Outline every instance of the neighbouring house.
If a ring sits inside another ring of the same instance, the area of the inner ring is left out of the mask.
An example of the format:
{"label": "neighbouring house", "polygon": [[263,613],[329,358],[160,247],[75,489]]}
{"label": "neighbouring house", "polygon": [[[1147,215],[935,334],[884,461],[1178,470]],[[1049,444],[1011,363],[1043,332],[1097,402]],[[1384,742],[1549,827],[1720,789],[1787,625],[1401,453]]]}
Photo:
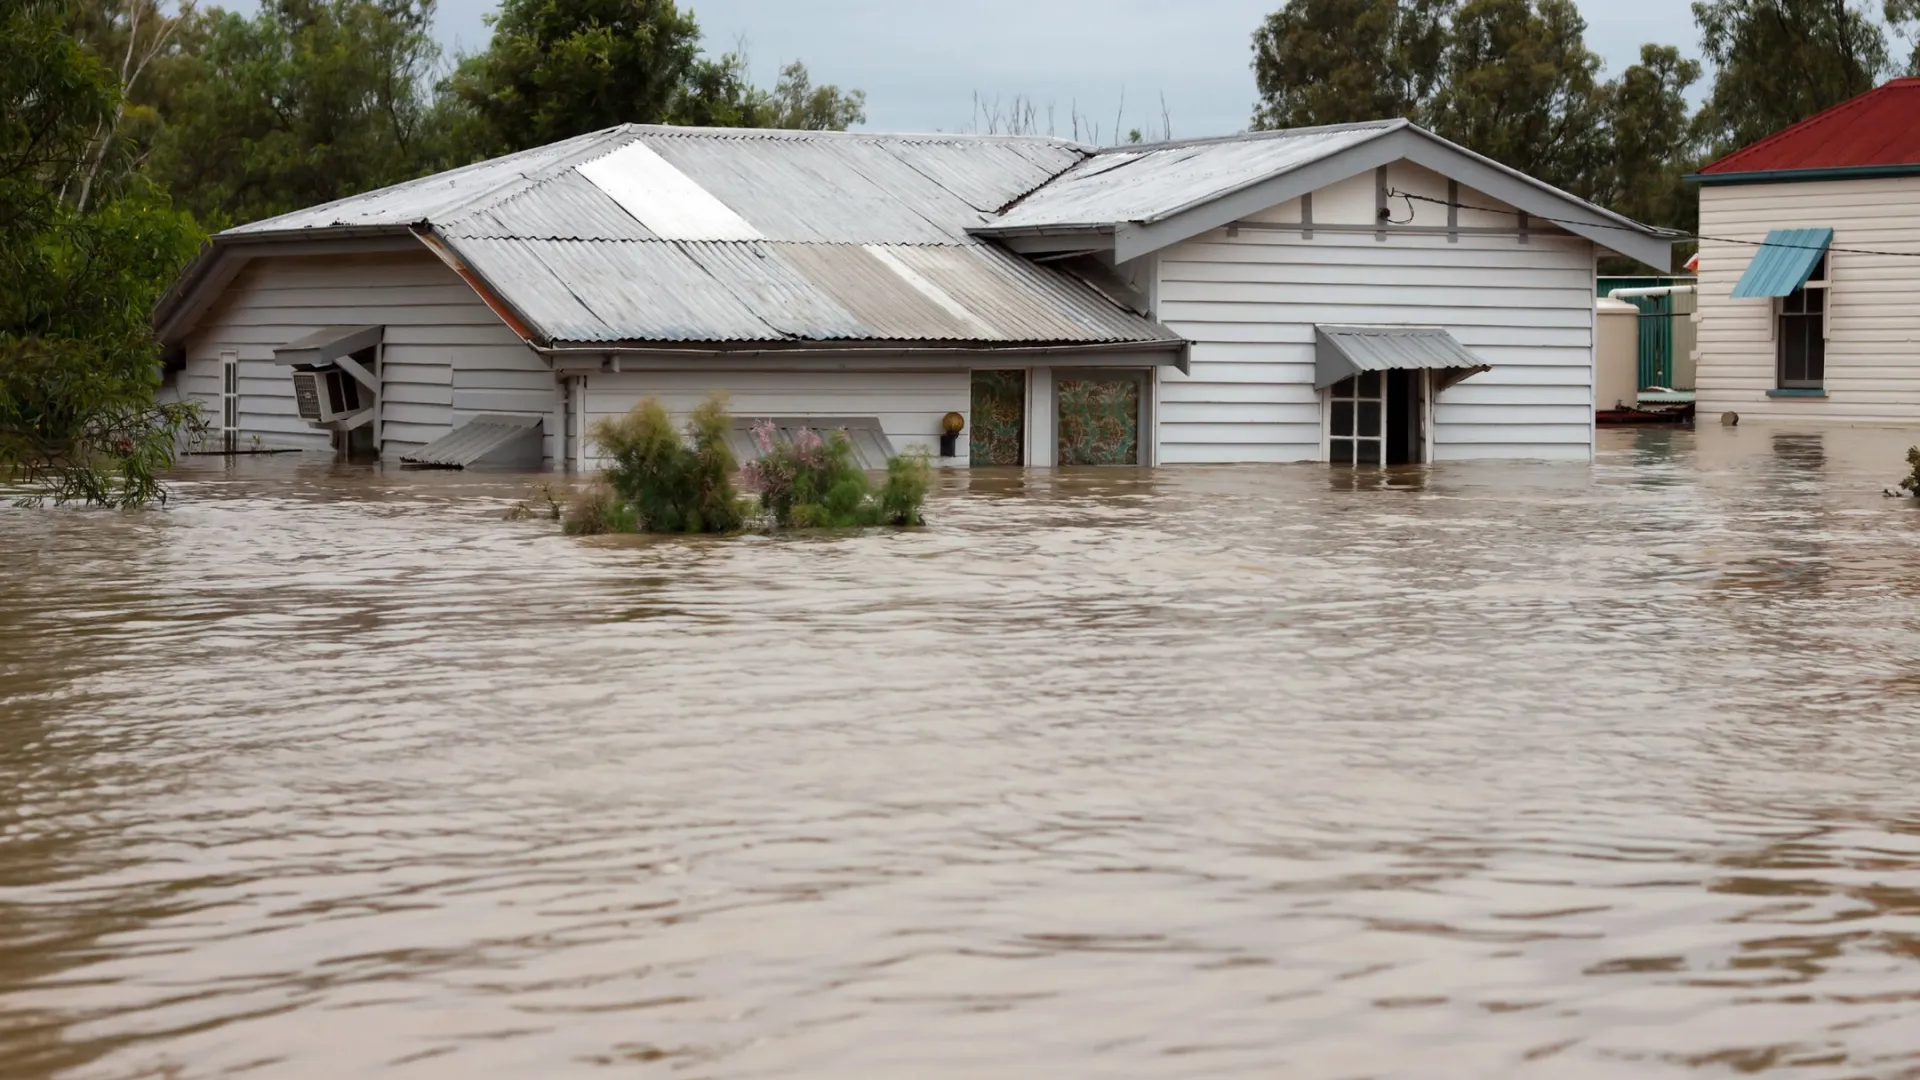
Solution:
{"label": "neighbouring house", "polygon": [[1920,422],[1920,79],[1906,78],[1889,83],[1715,161],[1690,178],[1700,185],[1697,402],[1703,413],[1736,411],[1744,418],[1872,424]]}
{"label": "neighbouring house", "polygon": [[223,232],[184,274],[156,314],[174,393],[203,402],[227,448],[302,446],[414,463],[595,467],[590,425],[653,395],[681,414],[712,390],[726,391],[740,420],[847,429],[865,462],[915,446],[939,453],[943,421],[958,412],[967,430],[943,466],[1325,461],[1364,464],[1478,458],[1589,459],[1594,441],[1594,268],[1603,251],[1668,268],[1670,239],[1397,120],[1098,150],[1047,137],[830,133],[623,126]]}

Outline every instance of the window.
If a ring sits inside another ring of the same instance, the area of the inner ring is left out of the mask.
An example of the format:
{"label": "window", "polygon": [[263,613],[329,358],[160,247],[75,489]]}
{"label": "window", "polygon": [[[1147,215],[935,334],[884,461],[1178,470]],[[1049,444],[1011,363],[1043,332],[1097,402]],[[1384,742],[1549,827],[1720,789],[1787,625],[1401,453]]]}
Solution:
{"label": "window", "polygon": [[1379,465],[1384,461],[1385,421],[1385,380],[1379,371],[1368,371],[1344,379],[1329,388],[1328,448],[1330,461],[1335,464]]}
{"label": "window", "polygon": [[1777,344],[1778,387],[1782,389],[1819,389],[1823,387],[1826,337],[1827,275],[1827,258],[1823,255],[1806,283],[1779,301],[1775,333]]}
{"label": "window", "polygon": [[222,418],[223,452],[234,455],[238,450],[239,424],[239,406],[238,361],[236,352],[222,352],[220,356],[222,371]]}

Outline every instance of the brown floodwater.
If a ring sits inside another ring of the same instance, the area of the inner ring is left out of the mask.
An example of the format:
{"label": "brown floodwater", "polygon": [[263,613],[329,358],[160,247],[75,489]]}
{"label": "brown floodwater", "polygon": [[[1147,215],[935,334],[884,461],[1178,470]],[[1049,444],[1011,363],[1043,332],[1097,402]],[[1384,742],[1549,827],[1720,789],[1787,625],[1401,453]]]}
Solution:
{"label": "brown floodwater", "polygon": [[577,541],[501,515],[529,478],[372,470],[279,458],[189,464],[162,512],[0,511],[0,1077],[13,1078],[408,1077],[1409,1077],[1920,1077],[1920,505],[1882,497],[1914,432],[1718,428],[1606,432],[1598,466],[1459,465],[1359,476],[1311,466],[983,474],[943,479],[922,532],[773,539]]}

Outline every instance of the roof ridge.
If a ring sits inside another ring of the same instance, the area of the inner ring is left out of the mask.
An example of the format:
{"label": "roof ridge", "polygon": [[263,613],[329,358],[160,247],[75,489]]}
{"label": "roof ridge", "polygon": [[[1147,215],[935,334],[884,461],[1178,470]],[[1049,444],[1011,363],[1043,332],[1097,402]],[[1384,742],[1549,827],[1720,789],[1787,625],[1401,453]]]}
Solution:
{"label": "roof ridge", "polygon": [[1920,86],[1920,77],[1891,80],[1819,112],[1760,139],[1732,151],[1701,167],[1698,173],[1711,175],[1722,166],[1812,128],[1839,120],[1843,114],[1862,108],[1871,100],[1880,97],[1887,91],[1897,87]]}
{"label": "roof ridge", "polygon": [[1180,140],[1119,144],[1095,148],[1092,153],[1096,156],[1116,153],[1143,152],[1239,142],[1250,142],[1335,132],[1375,129],[1383,130],[1412,125],[1406,118],[1385,118],[1385,119],[1256,131],[1245,131],[1226,135],[1198,137]]}
{"label": "roof ridge", "polygon": [[494,188],[477,196],[445,220],[450,224],[499,207],[530,194],[584,164],[616,151],[626,144],[611,145],[615,136],[627,134],[634,125],[622,124],[574,137],[585,143],[579,151],[561,156],[538,170],[506,181]]}
{"label": "roof ridge", "polygon": [[1077,141],[1053,135],[956,132],[910,132],[823,130],[752,127],[728,127],[663,124],[627,124],[621,126],[636,133],[673,138],[702,137],[745,139],[763,139],[771,141],[849,140],[941,142],[945,141],[1014,142],[1038,142],[1070,147],[1082,147]]}

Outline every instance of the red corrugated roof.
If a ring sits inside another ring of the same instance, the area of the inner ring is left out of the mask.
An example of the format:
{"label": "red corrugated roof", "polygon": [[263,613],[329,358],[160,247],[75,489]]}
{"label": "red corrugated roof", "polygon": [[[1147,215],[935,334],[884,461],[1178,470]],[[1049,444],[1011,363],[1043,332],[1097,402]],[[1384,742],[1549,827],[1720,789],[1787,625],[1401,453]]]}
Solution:
{"label": "red corrugated roof", "polygon": [[1901,78],[1892,81],[1721,158],[1701,169],[1701,174],[1716,175],[1810,169],[1829,169],[1908,165],[1920,165],[1920,78]]}

